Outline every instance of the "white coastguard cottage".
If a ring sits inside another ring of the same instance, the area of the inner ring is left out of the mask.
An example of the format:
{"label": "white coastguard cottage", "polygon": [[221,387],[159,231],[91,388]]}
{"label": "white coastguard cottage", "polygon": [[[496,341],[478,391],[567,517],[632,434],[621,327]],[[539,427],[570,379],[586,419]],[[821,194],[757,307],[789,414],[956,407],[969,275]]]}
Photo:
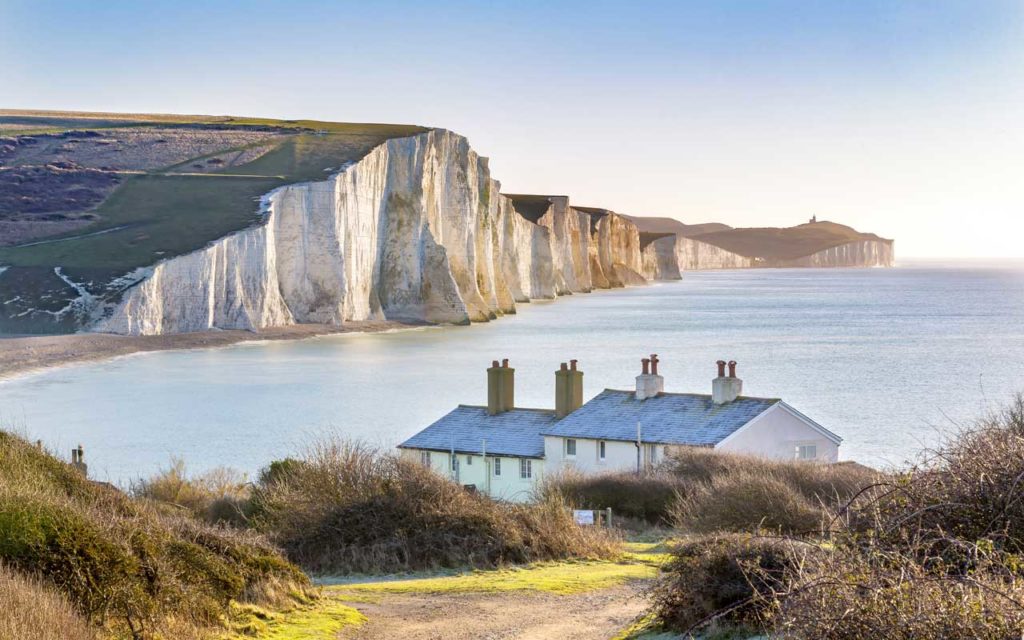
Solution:
{"label": "white coastguard cottage", "polygon": [[547,474],[572,469],[586,473],[629,470],[641,472],[660,462],[674,448],[690,446],[760,456],[772,459],[836,463],[841,438],[779,399],[742,396],[742,381],[736,375],[736,362],[718,361],[711,394],[664,393],[664,378],[658,374],[659,358],[655,355],[642,359],[642,373],[636,377],[635,391],[606,389],[584,404],[581,372],[575,360],[562,364],[555,377],[556,410],[515,408],[514,403],[514,369],[495,360],[488,370],[488,406],[462,405],[400,445],[403,455],[419,461],[469,487],[500,499],[521,501],[529,499],[533,486]]}

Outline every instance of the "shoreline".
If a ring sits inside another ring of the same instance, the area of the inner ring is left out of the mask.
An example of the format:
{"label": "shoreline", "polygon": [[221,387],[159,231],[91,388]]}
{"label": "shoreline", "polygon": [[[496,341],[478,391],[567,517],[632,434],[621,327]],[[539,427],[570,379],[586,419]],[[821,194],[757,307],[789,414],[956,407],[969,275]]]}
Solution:
{"label": "shoreline", "polygon": [[379,333],[403,329],[421,328],[429,325],[389,321],[348,322],[343,326],[319,324],[300,324],[254,331],[238,330],[214,330],[190,333],[149,336],[130,336],[102,333],[84,333],[34,336],[0,337],[0,382],[66,365],[103,361],[135,354],[163,351],[220,348],[248,342],[299,340],[328,335],[356,333]]}

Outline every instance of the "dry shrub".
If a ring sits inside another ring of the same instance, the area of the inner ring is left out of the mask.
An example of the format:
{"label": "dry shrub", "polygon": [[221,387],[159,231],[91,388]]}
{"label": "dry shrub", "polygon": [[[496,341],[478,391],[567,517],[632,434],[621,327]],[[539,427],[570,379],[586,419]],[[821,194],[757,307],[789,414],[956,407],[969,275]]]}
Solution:
{"label": "dry shrub", "polygon": [[665,524],[669,522],[671,508],[683,486],[679,479],[670,473],[662,472],[640,475],[630,472],[615,472],[593,475],[585,475],[581,473],[565,472],[547,477],[541,488],[542,496],[559,495],[576,508],[589,509],[603,509],[611,507],[615,516],[641,520],[651,524]]}
{"label": "dry shrub", "polygon": [[856,463],[820,464],[795,461],[783,462],[694,448],[688,448],[672,452],[666,467],[678,478],[684,488],[677,503],[671,508],[671,518],[676,527],[693,533],[711,533],[721,531],[750,531],[766,529],[787,533],[812,533],[818,531],[832,519],[833,512],[863,489],[877,482],[879,473]]}
{"label": "dry shrub", "polygon": [[171,465],[149,479],[140,480],[132,486],[132,493],[137,497],[174,505],[188,510],[198,517],[212,523],[244,524],[246,517],[245,509],[250,492],[245,473],[226,467],[218,467],[197,476],[189,476],[184,460],[172,458]]}
{"label": "dry shrub", "polygon": [[10,569],[0,565],[0,631],[0,640],[95,640],[96,636],[93,631],[65,598],[39,580],[20,575]]}
{"label": "dry shrub", "polygon": [[845,545],[833,553],[820,554],[801,568],[797,577],[775,593],[759,598],[760,607],[772,612],[772,627],[786,638],[813,640],[861,640],[865,638],[883,638],[887,640],[916,640],[924,638],[941,638],[945,640],[1019,640],[1024,626],[1024,586],[1019,577],[1007,575],[1003,564],[989,565],[969,576],[937,574],[911,559],[879,552],[869,555]]}
{"label": "dry shrub", "polygon": [[21,572],[32,574],[58,589],[88,622],[139,638],[151,638],[169,625],[220,626],[232,600],[243,599],[252,585],[272,577],[293,582],[299,590],[309,583],[303,574],[257,535],[200,523],[184,511],[132,499],[111,486],[90,482],[73,468],[21,439],[0,431],[0,561]]}
{"label": "dry shrub", "polygon": [[670,452],[665,468],[674,475],[687,487],[710,483],[715,480],[740,474],[763,475],[775,478],[789,485],[813,503],[843,504],[864,488],[876,482],[879,475],[877,471],[853,462],[825,464],[796,461],[777,461],[759,457],[719,452],[704,448],[686,447]]}
{"label": "dry shrub", "polygon": [[731,475],[721,476],[690,489],[687,495],[679,500],[672,510],[673,521],[679,529],[693,533],[739,532],[761,529],[784,533],[813,533],[821,530],[831,517],[821,504],[815,504],[790,483],[769,472],[741,471]]}
{"label": "dry shrub", "polygon": [[566,505],[553,500],[537,505],[502,504],[482,495],[469,493],[457,484],[410,460],[342,440],[328,440],[315,445],[302,460],[278,464],[265,473],[252,498],[259,527],[269,533],[293,560],[315,572],[360,573],[393,572],[437,567],[488,566],[565,557],[604,557],[612,554],[616,547],[604,531],[576,526]]}
{"label": "dry shrub", "polygon": [[686,633],[723,626],[739,627],[752,631],[761,630],[768,614],[764,607],[771,607],[770,596],[787,588],[808,550],[785,540],[747,534],[723,534],[693,539],[676,545],[672,551],[672,559],[664,568],[663,576],[652,590],[653,612],[661,624],[667,628]]}

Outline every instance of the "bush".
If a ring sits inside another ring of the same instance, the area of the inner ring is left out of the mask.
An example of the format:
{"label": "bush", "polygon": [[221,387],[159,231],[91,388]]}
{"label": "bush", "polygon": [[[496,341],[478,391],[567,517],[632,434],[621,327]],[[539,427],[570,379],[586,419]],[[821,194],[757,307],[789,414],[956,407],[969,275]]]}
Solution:
{"label": "bush", "polygon": [[20,439],[0,431],[0,562],[57,587],[87,622],[107,627],[117,633],[148,638],[169,626],[185,623],[198,627],[222,625],[231,601],[254,597],[267,580],[287,581],[300,590],[309,583],[303,574],[257,535],[199,523],[184,511],[134,500],[108,485],[90,482],[73,468]]}
{"label": "bush", "polygon": [[137,497],[162,502],[183,508],[200,518],[214,524],[223,523],[243,525],[247,517],[245,511],[250,492],[245,474],[226,467],[218,467],[198,476],[188,476],[184,460],[174,458],[169,467],[151,478],[142,480],[132,486],[132,493]]}
{"label": "bush", "polygon": [[604,531],[578,527],[564,504],[553,500],[537,505],[513,505],[496,502],[483,495],[473,494],[418,463],[343,441],[327,441],[314,446],[301,461],[275,466],[254,491],[254,513],[258,513],[257,525],[277,542],[293,560],[315,572],[363,573],[404,571],[437,567],[490,566],[566,557],[605,557],[615,552],[615,545]]}
{"label": "bush", "polygon": [[1024,397],[1017,397],[1006,409],[988,417],[926,457],[925,462],[898,476],[880,479],[839,512],[833,528],[806,542],[799,562],[790,562],[782,574],[770,563],[737,560],[738,573],[704,568],[728,563],[728,554],[743,555],[734,549],[723,553],[715,537],[691,543],[698,548],[678,553],[659,588],[656,613],[665,625],[683,629],[706,611],[718,610],[731,622],[750,624],[751,617],[734,617],[728,598],[714,594],[742,593],[740,576],[750,584],[748,601],[743,601],[761,630],[795,640],[850,640],[869,637],[902,640],[922,638],[1005,640],[1019,637],[1024,625],[1024,506],[1021,499],[1024,477]]}
{"label": "bush", "polygon": [[787,533],[814,533],[830,523],[834,514],[863,489],[877,483],[880,473],[855,463],[817,464],[796,461],[783,462],[693,448],[673,451],[666,466],[684,488],[679,499],[670,509],[672,523],[682,530],[697,533],[712,533],[722,531],[752,531],[766,529]]}
{"label": "bush", "polygon": [[614,517],[622,517],[640,520],[650,524],[665,524],[669,522],[671,508],[684,485],[674,476],[664,472],[640,475],[628,471],[595,475],[585,475],[578,473],[565,473],[549,477],[541,488],[542,496],[560,496],[575,508],[588,509],[603,509],[611,507]]}
{"label": "bush", "polygon": [[777,532],[806,534],[820,531],[830,518],[829,513],[819,504],[814,504],[791,484],[770,473],[745,471],[731,475],[716,477],[710,482],[695,487],[672,508],[672,518],[676,528],[694,533],[739,532],[763,529]]}
{"label": "bush", "polygon": [[663,575],[652,591],[653,613],[663,627],[689,634],[706,626],[726,625],[755,631],[764,630],[770,604],[765,597],[787,588],[806,552],[787,541],[744,534],[725,534],[694,539],[677,545],[672,551],[672,558],[663,568]]}
{"label": "bush", "polygon": [[989,564],[970,577],[936,574],[909,558],[878,552],[871,555],[843,544],[835,553],[822,554],[803,566],[790,585],[769,597],[760,598],[761,607],[774,612],[772,625],[790,638],[810,640],[859,640],[865,638],[884,638],[888,640],[917,640],[921,638],[942,638],[946,640],[1006,640],[1019,638],[1024,625],[1024,587],[1019,578],[1005,576],[1005,566]]}
{"label": "bush", "polygon": [[0,640],[24,640],[30,638],[34,640],[96,640],[96,635],[65,598],[38,580],[29,578],[0,565]]}

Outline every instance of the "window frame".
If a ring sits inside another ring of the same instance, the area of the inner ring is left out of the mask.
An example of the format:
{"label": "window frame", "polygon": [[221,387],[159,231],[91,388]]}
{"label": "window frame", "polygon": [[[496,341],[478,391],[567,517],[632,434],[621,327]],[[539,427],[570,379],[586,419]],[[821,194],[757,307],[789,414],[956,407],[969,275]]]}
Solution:
{"label": "window frame", "polygon": [[[817,442],[810,442],[808,443],[796,443],[794,446],[794,452],[795,460],[800,461],[813,461],[818,460]],[[809,450],[814,454],[808,458],[802,455],[804,450]]]}
{"label": "window frame", "polygon": [[608,441],[600,440],[597,447],[597,458],[599,463],[605,463],[607,460],[607,452],[606,447]]}
{"label": "window frame", "polygon": [[496,478],[501,476],[501,457],[493,457],[493,474]]}
{"label": "window frame", "polygon": [[520,479],[532,479],[532,460],[527,458],[520,458]]}
{"label": "window frame", "polygon": [[[564,451],[566,459],[575,459],[577,455],[578,447],[578,443],[577,439],[573,438],[564,438]],[[572,451],[570,453],[570,442]]]}
{"label": "window frame", "polygon": [[420,463],[428,468],[432,467],[431,454],[430,450],[420,450]]}

